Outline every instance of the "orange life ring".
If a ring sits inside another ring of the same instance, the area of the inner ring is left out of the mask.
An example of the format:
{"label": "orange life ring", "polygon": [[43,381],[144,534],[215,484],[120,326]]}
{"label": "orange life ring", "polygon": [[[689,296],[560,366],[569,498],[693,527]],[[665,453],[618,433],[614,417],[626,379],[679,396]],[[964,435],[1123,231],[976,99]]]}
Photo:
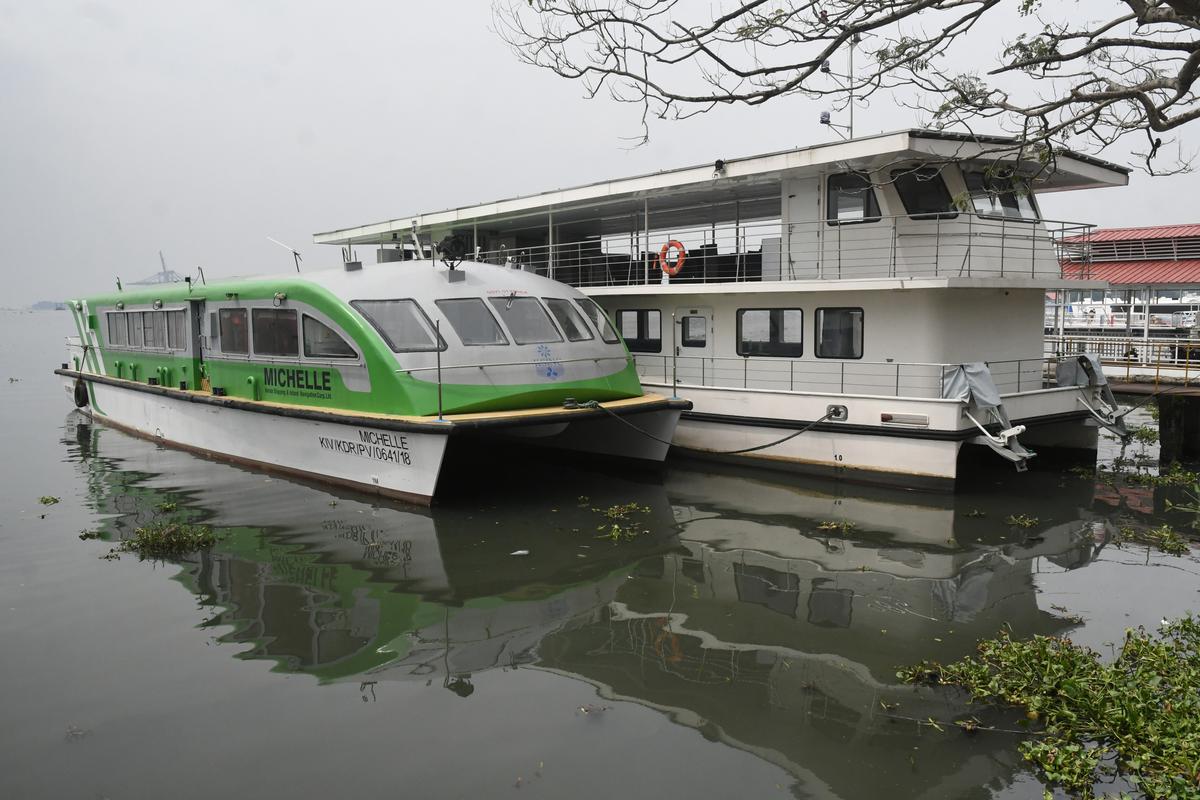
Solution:
{"label": "orange life ring", "polygon": [[[668,275],[674,277],[681,271],[687,256],[687,252],[683,244],[677,240],[671,240],[664,245],[660,251],[658,262],[659,268]],[[671,249],[677,250],[677,255],[674,262],[668,262],[667,258]]]}

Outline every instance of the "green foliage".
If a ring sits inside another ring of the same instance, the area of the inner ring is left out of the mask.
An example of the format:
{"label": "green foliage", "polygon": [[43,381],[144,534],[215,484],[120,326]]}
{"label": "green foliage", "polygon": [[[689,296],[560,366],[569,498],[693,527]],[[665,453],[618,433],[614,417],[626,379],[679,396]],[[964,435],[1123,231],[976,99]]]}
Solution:
{"label": "green foliage", "polygon": [[162,502],[157,505],[156,508],[159,512],[166,513],[171,513],[177,511],[177,503],[173,502]]}
{"label": "green foliage", "polygon": [[1173,503],[1169,498],[1165,501],[1167,511],[1179,511],[1196,515],[1190,525],[1195,529],[1200,529],[1200,483],[1195,483],[1190,490],[1185,489],[1183,493],[1190,501],[1186,503]]}
{"label": "green foliage", "polygon": [[1004,522],[1008,525],[1027,529],[1036,526],[1039,522],[1039,518],[1030,516],[1023,514],[1014,514],[1005,518]]}
{"label": "green foliage", "polygon": [[1022,755],[1036,766],[1045,782],[1060,786],[1074,797],[1092,797],[1093,784],[1117,774],[1132,782],[1148,798],[1194,798],[1200,796],[1200,622],[1189,615],[1173,623],[1165,622],[1157,635],[1127,629],[1121,652],[1112,664],[1102,663],[1098,654],[1065,638],[1037,636],[1028,641],[1014,641],[1007,632],[978,644],[978,654],[947,665],[927,661],[901,670],[896,675],[908,683],[955,684],[968,690],[976,701],[1025,709],[1028,721],[1043,726],[1019,745]]}
{"label": "green foliage", "polygon": [[817,529],[823,531],[836,531],[846,535],[857,526],[853,522],[843,521],[827,520],[821,522],[817,525]]}
{"label": "green foliage", "polygon": [[1178,462],[1173,462],[1166,472],[1161,472],[1157,475],[1136,472],[1124,474],[1126,482],[1138,485],[1159,486],[1187,486],[1200,483],[1200,474],[1184,469]]}
{"label": "green foliage", "polygon": [[1120,528],[1115,542],[1118,546],[1128,542],[1146,544],[1156,547],[1163,552],[1174,555],[1183,555],[1189,552],[1189,541],[1176,532],[1166,523],[1155,528],[1138,528],[1126,526]]}
{"label": "green foliage", "polygon": [[1159,438],[1157,429],[1153,426],[1146,425],[1134,428],[1129,433],[1132,440],[1141,444],[1146,445],[1157,443]]}
{"label": "green foliage", "polygon": [[631,541],[649,532],[648,528],[641,522],[633,518],[633,514],[648,514],[651,509],[647,506],[642,506],[634,502],[614,505],[604,509],[595,508],[591,510],[603,515],[606,521],[597,527],[598,534],[596,538],[609,540],[616,544],[622,541]]}
{"label": "green foliage", "polygon": [[56,504],[60,502],[60,498],[53,496],[41,496],[39,499],[39,503],[43,505],[52,505]]}
{"label": "green foliage", "polygon": [[177,556],[213,546],[219,539],[208,526],[177,522],[154,522],[146,526],[136,529],[133,536],[121,543],[121,550],[135,552],[144,557],[164,557]]}

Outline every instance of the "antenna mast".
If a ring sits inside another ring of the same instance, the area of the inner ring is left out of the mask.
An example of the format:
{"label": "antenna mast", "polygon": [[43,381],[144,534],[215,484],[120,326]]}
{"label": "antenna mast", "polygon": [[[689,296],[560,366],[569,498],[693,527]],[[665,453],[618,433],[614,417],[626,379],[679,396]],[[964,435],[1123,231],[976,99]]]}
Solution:
{"label": "antenna mast", "polygon": [[301,272],[300,263],[303,259],[299,252],[293,248],[270,236],[266,236],[267,239],[273,243],[289,251],[293,256],[297,273]]}

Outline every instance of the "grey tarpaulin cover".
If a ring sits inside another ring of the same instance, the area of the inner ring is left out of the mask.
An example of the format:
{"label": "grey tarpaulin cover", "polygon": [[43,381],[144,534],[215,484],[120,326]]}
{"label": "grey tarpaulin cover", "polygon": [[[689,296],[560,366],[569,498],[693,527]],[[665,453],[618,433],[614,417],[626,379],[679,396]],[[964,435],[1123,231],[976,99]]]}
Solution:
{"label": "grey tarpaulin cover", "polygon": [[[1073,386],[1087,386],[1091,385],[1104,386],[1108,384],[1098,356],[1092,352],[1062,359],[1056,366],[1056,379],[1058,387]],[[1091,366],[1094,377],[1090,377],[1080,361],[1085,359]]]}
{"label": "grey tarpaulin cover", "polygon": [[992,409],[1000,407],[1001,403],[1000,395],[985,362],[974,362],[959,365],[943,377],[942,398],[972,401],[979,409]]}

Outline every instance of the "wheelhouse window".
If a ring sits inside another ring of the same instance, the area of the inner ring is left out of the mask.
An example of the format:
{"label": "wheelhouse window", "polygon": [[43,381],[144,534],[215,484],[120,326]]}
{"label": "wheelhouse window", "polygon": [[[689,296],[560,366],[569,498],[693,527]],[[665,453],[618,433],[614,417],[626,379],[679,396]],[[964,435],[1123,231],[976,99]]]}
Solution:
{"label": "wheelhouse window", "polygon": [[859,308],[817,308],[816,313],[815,329],[816,337],[816,356],[820,358],[859,359],[863,354],[863,310]]}
{"label": "wheelhouse window", "polygon": [[957,216],[951,197],[939,169],[930,167],[891,171],[891,178],[909,217],[913,219],[945,219]]}
{"label": "wheelhouse window", "polygon": [[1018,176],[995,176],[979,171],[965,173],[966,184],[975,212],[980,215],[1032,221],[1036,221],[1038,217],[1031,192],[1026,181]]}
{"label": "wheelhouse window", "polygon": [[108,329],[108,344],[111,346],[124,346],[128,345],[128,329],[125,314],[118,312],[108,312],[106,316]]}
{"label": "wheelhouse window", "polygon": [[461,298],[437,300],[436,304],[464,345],[474,346],[507,345],[508,340],[494,317],[481,298]]}
{"label": "wheelhouse window", "polygon": [[306,314],[302,317],[303,349],[305,358],[357,358],[357,353],[345,340],[341,335],[322,322]]}
{"label": "wheelhouse window", "polygon": [[235,354],[245,354],[249,352],[248,317],[246,309],[220,309],[218,313],[219,319],[221,352]]}
{"label": "wheelhouse window", "polygon": [[795,308],[775,308],[771,309],[739,309],[737,313],[737,353],[741,356],[758,356],[799,358],[803,353],[803,310]]}
{"label": "wheelhouse window", "polygon": [[553,317],[568,340],[572,342],[590,340],[594,338],[579,312],[569,300],[562,298],[543,298]]}
{"label": "wheelhouse window", "polygon": [[166,316],[164,312],[154,311],[142,312],[143,344],[145,348],[163,349],[167,348],[166,325]]}
{"label": "wheelhouse window", "polygon": [[187,313],[182,310],[166,311],[167,348],[174,350],[187,350]]}
{"label": "wheelhouse window", "polygon": [[522,345],[542,343],[561,342],[562,337],[555,328],[543,306],[535,297],[493,297],[488,299],[512,335],[515,342]]}
{"label": "wheelhouse window", "polygon": [[617,310],[617,327],[630,351],[656,353],[661,351],[661,312],[656,309],[638,309],[634,310]]}
{"label": "wheelhouse window", "polygon": [[827,184],[828,225],[852,224],[879,221],[881,217],[878,203],[869,178],[859,173],[845,173],[829,176]]}
{"label": "wheelhouse window", "polygon": [[297,311],[289,309],[252,309],[253,343],[255,355],[295,357],[299,356],[298,323]]}
{"label": "wheelhouse window", "polygon": [[681,346],[691,348],[704,348],[707,343],[707,317],[698,315],[686,315],[681,318]]}
{"label": "wheelhouse window", "polygon": [[589,298],[575,299],[576,304],[596,329],[605,343],[614,344],[620,341],[607,316],[599,305]]}
{"label": "wheelhouse window", "polygon": [[436,336],[435,328],[418,304],[413,299],[393,299],[389,300],[355,300],[350,303],[380,334],[393,352],[409,352],[432,351],[445,348],[445,341]]}

